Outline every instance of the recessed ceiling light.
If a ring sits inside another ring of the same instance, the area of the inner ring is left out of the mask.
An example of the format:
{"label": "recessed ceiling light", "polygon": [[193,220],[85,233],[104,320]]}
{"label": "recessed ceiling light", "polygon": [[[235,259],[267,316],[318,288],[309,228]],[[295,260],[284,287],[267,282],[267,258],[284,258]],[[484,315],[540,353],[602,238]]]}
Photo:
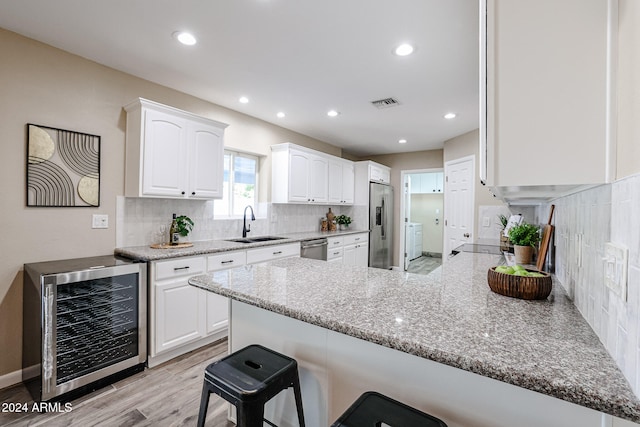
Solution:
{"label": "recessed ceiling light", "polygon": [[405,56],[409,55],[414,52],[414,48],[412,45],[408,44],[405,43],[400,45],[395,49],[394,53],[399,56]]}
{"label": "recessed ceiling light", "polygon": [[338,111],[334,110],[331,110],[327,112],[327,115],[330,117],[335,117],[339,115],[340,113]]}
{"label": "recessed ceiling light", "polygon": [[285,117],[285,113],[283,112],[278,112],[277,115],[278,118],[283,118]]}
{"label": "recessed ceiling light", "polygon": [[407,143],[407,140],[405,139],[400,139],[398,142],[398,143],[403,144]]}
{"label": "recessed ceiling light", "polygon": [[195,37],[191,34],[187,32],[174,32],[173,35],[179,42],[185,45],[193,45],[197,43],[197,41]]}
{"label": "recessed ceiling light", "polygon": [[456,114],[454,113],[448,113],[444,115],[444,118],[447,119],[452,119],[456,117]]}
{"label": "recessed ceiling light", "polygon": [[243,96],[239,98],[239,102],[245,104],[249,102],[249,99],[245,96]]}

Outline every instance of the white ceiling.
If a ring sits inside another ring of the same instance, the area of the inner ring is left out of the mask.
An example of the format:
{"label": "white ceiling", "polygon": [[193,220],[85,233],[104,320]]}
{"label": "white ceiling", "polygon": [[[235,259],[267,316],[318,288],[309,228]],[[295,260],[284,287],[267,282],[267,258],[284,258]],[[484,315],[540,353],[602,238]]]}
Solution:
{"label": "white ceiling", "polygon": [[[358,156],[416,151],[441,148],[444,141],[478,127],[478,0],[68,0],[0,0],[0,27],[4,28],[106,65],[330,143]],[[190,48],[179,44],[171,35],[177,30],[188,30],[197,36],[198,43]],[[405,58],[394,55],[392,50],[402,42],[410,42],[416,46],[415,53]],[[400,102],[399,106],[378,110],[369,102],[392,96]],[[330,108],[339,111],[339,117],[330,118],[325,114]],[[443,118],[446,112],[455,112],[458,116],[451,121]],[[250,99],[249,104],[239,104],[238,99],[244,95]],[[276,117],[278,110],[286,113],[284,120]],[[406,144],[397,144],[400,138],[408,139]]]}

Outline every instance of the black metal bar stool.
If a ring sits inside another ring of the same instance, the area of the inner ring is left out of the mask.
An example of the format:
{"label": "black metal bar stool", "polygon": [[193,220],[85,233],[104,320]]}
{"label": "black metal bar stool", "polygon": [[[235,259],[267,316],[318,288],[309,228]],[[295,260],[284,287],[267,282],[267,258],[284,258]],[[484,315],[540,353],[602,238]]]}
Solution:
{"label": "black metal bar stool", "polygon": [[238,427],[263,427],[263,420],[272,425],[268,420],[264,420],[264,405],[281,391],[293,386],[299,425],[305,427],[303,412],[300,383],[296,360],[259,345],[250,345],[211,364],[206,368],[197,426],[204,426],[209,401],[210,393],[215,393],[236,407]]}
{"label": "black metal bar stool", "polygon": [[393,427],[447,427],[447,425],[441,420],[381,394],[376,392],[369,391],[361,395],[331,427],[378,427],[382,425],[387,425]]}

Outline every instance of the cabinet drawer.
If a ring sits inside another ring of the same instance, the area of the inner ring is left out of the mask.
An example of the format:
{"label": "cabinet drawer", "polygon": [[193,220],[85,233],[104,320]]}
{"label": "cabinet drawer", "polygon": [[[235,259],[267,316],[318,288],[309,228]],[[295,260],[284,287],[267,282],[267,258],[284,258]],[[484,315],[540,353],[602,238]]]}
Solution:
{"label": "cabinet drawer", "polygon": [[178,277],[187,275],[190,276],[205,273],[205,257],[193,257],[191,258],[180,258],[167,261],[162,261],[156,262],[155,270],[156,276],[156,280]]}
{"label": "cabinet drawer", "polygon": [[349,245],[366,242],[368,241],[368,233],[361,233],[357,234],[353,234],[344,236],[344,245]]}
{"label": "cabinet drawer", "polygon": [[233,267],[245,265],[246,263],[246,251],[233,251],[209,256],[207,259],[207,271],[216,271]]}
{"label": "cabinet drawer", "polygon": [[288,257],[299,256],[300,254],[300,243],[290,243],[292,244],[268,246],[263,248],[260,248],[247,250],[247,264],[255,263]]}
{"label": "cabinet drawer", "polygon": [[327,251],[327,260],[330,260],[338,258],[342,258],[344,249],[341,245],[340,247],[334,248],[329,248]]}
{"label": "cabinet drawer", "polygon": [[335,248],[340,247],[344,245],[343,236],[339,236],[341,237],[332,237],[327,239],[328,243],[328,250],[331,250],[331,248]]}

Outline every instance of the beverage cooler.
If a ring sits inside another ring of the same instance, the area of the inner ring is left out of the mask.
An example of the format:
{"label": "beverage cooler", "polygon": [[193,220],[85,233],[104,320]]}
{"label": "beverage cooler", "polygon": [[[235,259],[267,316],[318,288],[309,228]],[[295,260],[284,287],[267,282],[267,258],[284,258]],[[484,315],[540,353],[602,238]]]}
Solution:
{"label": "beverage cooler", "polygon": [[143,370],[147,355],[146,342],[146,264],[111,256],[96,257],[25,264],[24,269],[23,314],[23,380],[35,401],[44,401],[61,398],[64,394],[74,395],[93,390],[135,372]]}

